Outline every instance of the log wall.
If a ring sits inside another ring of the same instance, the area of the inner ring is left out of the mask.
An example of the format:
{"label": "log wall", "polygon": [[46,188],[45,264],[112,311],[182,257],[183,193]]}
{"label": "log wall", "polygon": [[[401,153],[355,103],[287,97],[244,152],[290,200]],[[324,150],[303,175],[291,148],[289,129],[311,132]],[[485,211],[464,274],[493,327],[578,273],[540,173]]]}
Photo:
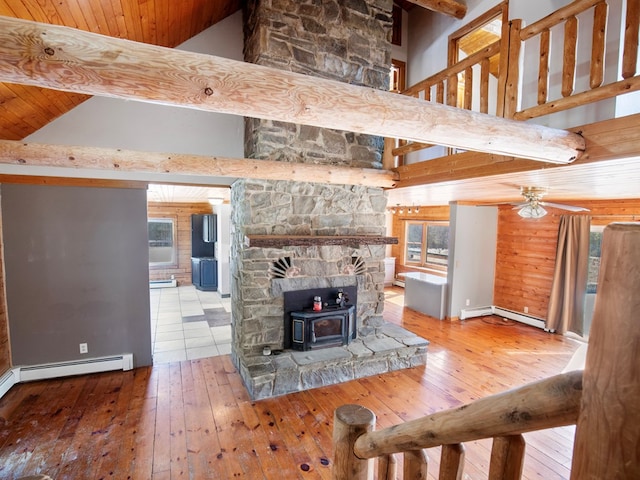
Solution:
{"label": "log wall", "polygon": [[178,285],[188,285],[192,283],[191,276],[191,214],[205,214],[212,213],[212,208],[210,204],[206,203],[148,203],[148,218],[173,218],[177,226],[176,236],[177,246],[177,265],[170,267],[150,267],[149,276],[150,280],[165,280],[170,279],[171,275],[174,275]]}
{"label": "log wall", "polygon": [[[499,210],[498,225],[498,238],[494,295],[494,305],[514,311],[523,313],[526,305],[529,314],[543,319],[547,316],[548,302],[552,284],[557,242],[557,235],[560,217],[565,212],[555,209],[548,209],[549,214],[541,219],[533,220],[524,220],[509,206],[501,206]],[[592,217],[592,225],[604,225],[616,221],[640,221],[640,199],[629,200],[573,201],[561,201],[563,203],[580,205],[590,209],[589,213]]]}

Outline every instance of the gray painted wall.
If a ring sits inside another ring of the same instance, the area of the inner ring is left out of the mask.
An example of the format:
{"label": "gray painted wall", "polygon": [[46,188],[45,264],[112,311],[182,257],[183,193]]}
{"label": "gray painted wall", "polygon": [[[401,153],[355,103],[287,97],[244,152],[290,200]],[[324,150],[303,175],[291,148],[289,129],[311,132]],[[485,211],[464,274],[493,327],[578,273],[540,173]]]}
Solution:
{"label": "gray painted wall", "polygon": [[[1,200],[6,272],[6,290],[13,365],[20,366],[127,353],[133,353],[135,367],[152,364],[148,282],[148,256],[146,191],[142,189],[115,189],[3,184]],[[89,354],[80,355],[79,343],[88,343]]]}
{"label": "gray painted wall", "polygon": [[[492,306],[493,300],[496,256],[498,207],[458,205],[454,202],[450,206],[450,225],[448,279],[448,312],[450,316],[459,317],[462,308]],[[465,306],[468,298],[470,306]]]}

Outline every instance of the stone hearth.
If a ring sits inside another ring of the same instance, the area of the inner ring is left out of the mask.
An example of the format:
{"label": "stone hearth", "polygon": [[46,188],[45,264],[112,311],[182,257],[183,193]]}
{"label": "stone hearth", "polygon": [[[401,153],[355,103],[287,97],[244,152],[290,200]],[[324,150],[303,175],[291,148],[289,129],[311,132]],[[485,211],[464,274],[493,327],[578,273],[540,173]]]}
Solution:
{"label": "stone hearth", "polygon": [[269,356],[258,356],[248,357],[239,371],[252,397],[258,399],[334,384],[391,371],[425,364],[428,341],[396,325],[386,324],[375,329],[370,334],[356,339],[347,346],[329,348],[305,352],[291,351],[277,352]]}

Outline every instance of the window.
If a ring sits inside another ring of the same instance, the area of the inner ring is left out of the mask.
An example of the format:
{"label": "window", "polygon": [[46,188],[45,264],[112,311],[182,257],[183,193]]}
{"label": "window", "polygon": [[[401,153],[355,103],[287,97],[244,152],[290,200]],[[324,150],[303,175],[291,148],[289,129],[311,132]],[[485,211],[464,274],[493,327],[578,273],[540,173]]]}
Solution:
{"label": "window", "polygon": [[603,230],[603,226],[592,226],[590,233],[589,256],[587,287],[587,293],[596,293],[599,273],[601,252],[601,247]]}
{"label": "window", "polygon": [[170,218],[157,218],[148,220],[149,261],[150,266],[161,266],[172,265],[176,263],[176,249],[174,220]]}
{"label": "window", "polygon": [[448,254],[449,224],[438,222],[407,222],[406,241],[405,264],[431,268],[435,268],[441,270],[446,270],[448,263]]}

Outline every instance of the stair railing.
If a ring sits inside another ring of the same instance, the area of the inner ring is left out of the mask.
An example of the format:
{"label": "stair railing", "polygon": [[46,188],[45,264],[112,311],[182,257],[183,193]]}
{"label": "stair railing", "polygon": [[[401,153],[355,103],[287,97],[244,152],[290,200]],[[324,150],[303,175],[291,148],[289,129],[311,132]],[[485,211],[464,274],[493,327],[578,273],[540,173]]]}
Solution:
{"label": "stair railing", "polygon": [[580,408],[582,389],[582,371],[573,371],[536,382],[502,393],[483,398],[466,405],[437,413],[378,431],[374,430],[375,414],[364,407],[356,405],[343,405],[335,411],[333,436],[335,457],[333,473],[334,480],[363,480],[373,478],[374,467],[371,460],[378,457],[378,480],[395,479],[397,464],[395,454],[402,453],[404,457],[402,479],[427,479],[427,455],[424,449],[442,446],[439,480],[452,480],[461,478],[464,461],[464,442],[493,437],[489,479],[515,480],[520,478],[524,457],[524,441],[522,434],[531,431],[576,424]]}

